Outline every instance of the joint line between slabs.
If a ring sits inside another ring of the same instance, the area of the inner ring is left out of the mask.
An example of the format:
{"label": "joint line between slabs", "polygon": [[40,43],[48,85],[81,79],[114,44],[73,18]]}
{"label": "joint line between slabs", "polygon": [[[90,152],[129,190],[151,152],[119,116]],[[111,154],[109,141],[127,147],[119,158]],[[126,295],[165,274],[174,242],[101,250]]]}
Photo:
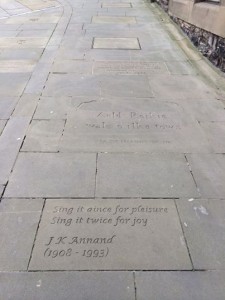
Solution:
{"label": "joint line between slabs", "polygon": [[46,202],[46,198],[45,197],[44,201],[40,216],[36,231],[35,235],[34,240],[31,251],[30,256],[27,267],[27,272],[29,269],[30,263],[33,255],[33,251],[35,246],[36,241],[39,229],[43,214]]}

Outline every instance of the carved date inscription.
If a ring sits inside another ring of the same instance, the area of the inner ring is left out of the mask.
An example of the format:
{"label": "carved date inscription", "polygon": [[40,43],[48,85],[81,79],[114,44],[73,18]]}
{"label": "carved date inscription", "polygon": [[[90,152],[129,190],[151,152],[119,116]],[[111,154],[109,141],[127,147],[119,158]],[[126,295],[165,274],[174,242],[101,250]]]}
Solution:
{"label": "carved date inscription", "polygon": [[148,269],[152,267],[156,264],[161,264],[161,261],[167,261],[168,256],[170,261],[170,265],[173,258],[177,261],[177,255],[186,256],[186,247],[179,241],[182,234],[175,206],[173,200],[137,200],[133,199],[125,200],[78,200],[74,199],[72,200],[47,200],[34,248],[31,262],[30,269],[35,270],[94,270],[103,269],[107,270],[114,269]]}

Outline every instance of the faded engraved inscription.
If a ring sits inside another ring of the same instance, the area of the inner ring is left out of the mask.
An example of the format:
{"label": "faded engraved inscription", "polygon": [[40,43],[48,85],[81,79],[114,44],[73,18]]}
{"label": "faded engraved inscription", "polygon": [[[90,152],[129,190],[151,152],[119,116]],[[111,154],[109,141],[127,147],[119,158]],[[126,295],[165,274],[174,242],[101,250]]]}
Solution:
{"label": "faded engraved inscription", "polygon": [[140,75],[156,74],[169,73],[165,64],[161,62],[138,62],[116,61],[108,61],[106,62],[96,62],[94,66],[94,73],[97,74],[113,74],[126,75],[126,74],[133,75],[131,74]]}

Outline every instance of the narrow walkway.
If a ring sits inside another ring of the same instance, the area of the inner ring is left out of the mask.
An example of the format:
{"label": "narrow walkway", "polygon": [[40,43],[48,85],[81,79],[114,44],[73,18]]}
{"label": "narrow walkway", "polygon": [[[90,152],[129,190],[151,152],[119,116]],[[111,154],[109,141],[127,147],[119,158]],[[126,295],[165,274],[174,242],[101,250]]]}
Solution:
{"label": "narrow walkway", "polygon": [[185,39],[156,5],[140,0],[103,0],[35,1],[22,0],[18,1],[0,1],[0,237],[0,299],[27,300],[82,300],[86,299],[97,300],[125,299],[134,300],[224,300],[225,296],[225,129],[225,94],[219,82],[216,87],[195,66],[205,63],[198,53],[188,57],[181,47]]}

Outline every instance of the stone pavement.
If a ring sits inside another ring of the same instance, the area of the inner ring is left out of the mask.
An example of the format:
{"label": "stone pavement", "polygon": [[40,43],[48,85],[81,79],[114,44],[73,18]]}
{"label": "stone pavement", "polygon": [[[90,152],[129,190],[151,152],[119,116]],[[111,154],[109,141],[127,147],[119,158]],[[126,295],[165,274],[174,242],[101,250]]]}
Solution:
{"label": "stone pavement", "polygon": [[166,16],[154,5],[141,0],[34,0],[0,0],[0,237],[0,299],[27,300],[99,299],[160,300],[225,300],[225,101],[222,76],[215,84],[209,80],[208,74],[203,76],[200,67],[211,70],[200,55],[191,48],[186,40]]}

